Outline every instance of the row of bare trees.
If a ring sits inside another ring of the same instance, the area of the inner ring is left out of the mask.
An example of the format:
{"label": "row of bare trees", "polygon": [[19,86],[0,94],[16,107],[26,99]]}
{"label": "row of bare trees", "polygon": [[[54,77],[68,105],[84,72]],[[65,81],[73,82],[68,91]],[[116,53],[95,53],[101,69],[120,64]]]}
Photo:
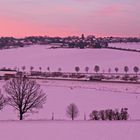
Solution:
{"label": "row of bare trees", "polygon": [[[95,64],[94,71],[94,72],[98,73],[100,70],[100,66],[96,65]],[[137,74],[139,71],[140,70],[138,66],[134,66],[133,69],[133,71]],[[128,66],[124,66],[124,72],[127,73],[129,72],[129,67]],[[80,72],[80,68],[81,67],[77,66],[76,65],[75,70],[77,73]],[[86,73],[88,73],[90,69],[87,65],[84,69]],[[114,67],[116,68],[114,69],[117,74],[119,72],[119,68],[118,67]],[[61,72],[62,70],[62,69],[60,66],[58,69],[58,72]],[[50,67],[47,67],[47,71],[50,72]],[[108,71],[108,73],[111,73],[111,68],[109,68]],[[31,65],[30,70],[33,71],[34,67],[33,68]],[[26,67],[24,66],[23,65],[22,70],[26,70],[24,68]],[[40,72],[42,69],[40,66],[39,68]]]}
{"label": "row of bare trees", "polygon": [[[100,72],[100,66],[96,65],[95,64],[94,71],[95,72],[97,73]],[[133,71],[137,74],[139,71],[140,70],[138,66],[134,66],[133,69]],[[129,67],[128,66],[124,66],[124,72],[127,73],[129,72]],[[75,70],[77,73],[80,72],[80,68],[81,67],[77,66],[76,65]],[[119,68],[118,67],[114,67],[116,68],[114,69],[117,74],[119,72]],[[85,72],[88,73],[89,71],[89,67],[85,67]],[[111,73],[111,68],[109,68],[108,71],[108,73]],[[104,73],[104,70],[103,71]]]}
{"label": "row of bare trees", "polygon": [[[95,73],[96,72],[97,73],[101,71],[100,67],[99,65],[95,65],[93,69]],[[136,74],[137,76],[137,74],[140,70],[138,66],[135,66],[134,65],[133,70]],[[124,68],[123,69],[126,74],[129,72],[130,68],[128,66],[124,66]],[[77,66],[75,68],[75,72],[78,73],[79,73],[81,69],[79,68],[81,67]],[[87,65],[84,69],[85,72],[88,73],[90,69]],[[119,68],[117,67],[115,67],[114,70],[117,74],[119,72]],[[21,69],[24,73],[26,69],[26,66],[22,66]],[[33,66],[30,66],[30,70],[31,72],[35,69],[34,68]],[[107,71],[109,72],[107,73],[111,73],[111,71],[114,71],[110,68],[109,67]],[[60,66],[58,69],[58,72],[62,72],[62,68]],[[48,66],[46,70],[49,72],[51,72],[50,66],[49,68]],[[19,69],[20,68],[16,67],[13,69],[18,71]],[[42,67],[39,67],[39,71],[41,72],[42,71]],[[4,70],[6,70],[6,67],[3,67],[5,68],[1,68]],[[102,72],[104,73],[105,71],[104,69]]]}

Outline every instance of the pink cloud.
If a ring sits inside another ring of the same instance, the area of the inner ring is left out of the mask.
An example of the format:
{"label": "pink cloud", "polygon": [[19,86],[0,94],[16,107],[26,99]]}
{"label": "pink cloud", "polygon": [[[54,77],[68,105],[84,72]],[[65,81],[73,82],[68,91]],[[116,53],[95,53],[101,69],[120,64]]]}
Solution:
{"label": "pink cloud", "polygon": [[104,16],[114,16],[120,14],[123,10],[124,6],[118,4],[116,5],[111,5],[104,8],[98,11],[98,14]]}

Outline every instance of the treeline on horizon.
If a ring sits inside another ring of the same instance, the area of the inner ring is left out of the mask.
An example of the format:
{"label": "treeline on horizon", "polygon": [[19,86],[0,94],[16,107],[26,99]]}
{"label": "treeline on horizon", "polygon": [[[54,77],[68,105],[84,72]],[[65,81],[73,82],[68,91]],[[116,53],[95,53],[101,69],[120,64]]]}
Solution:
{"label": "treeline on horizon", "polygon": [[39,36],[30,36],[22,38],[8,37],[0,37],[0,49],[6,49],[16,47],[23,47],[27,45],[34,45],[32,44],[41,45],[45,45],[53,43],[61,43],[63,48],[66,45],[71,48],[79,47],[80,48],[90,47],[93,48],[99,48],[103,47],[108,46],[108,43],[112,43],[131,42],[140,42],[140,38],[136,37],[96,37],[93,35],[89,35],[85,37],[83,33],[80,37],[78,36],[59,37]]}

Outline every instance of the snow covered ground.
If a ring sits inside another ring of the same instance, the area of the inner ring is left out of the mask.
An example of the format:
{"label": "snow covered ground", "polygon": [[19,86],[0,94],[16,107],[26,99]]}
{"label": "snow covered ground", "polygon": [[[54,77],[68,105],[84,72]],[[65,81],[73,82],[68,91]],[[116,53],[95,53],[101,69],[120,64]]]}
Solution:
{"label": "snow covered ground", "polygon": [[[66,81],[58,81],[52,80],[54,81],[49,81],[39,80],[38,82],[41,84],[42,88],[47,95],[47,101],[43,109],[40,110],[39,113],[31,114],[27,116],[26,115],[26,119],[33,119],[50,120],[52,116],[52,113],[54,113],[54,118],[57,120],[70,120],[70,118],[67,118],[66,113],[66,107],[71,103],[75,103],[78,107],[80,113],[76,120],[83,120],[84,118],[84,114],[86,114],[86,118],[89,119],[89,114],[90,114],[92,110],[111,109],[120,109],[123,107],[127,107],[130,115],[130,120],[136,120],[140,119],[140,112],[139,108],[140,104],[140,85],[138,84],[118,84],[120,83],[114,84],[110,83],[88,82]],[[3,120],[14,120],[18,119],[16,111],[12,108],[8,106],[4,108],[2,112],[0,112],[0,119]],[[1,80],[1,86],[4,84]]]}
{"label": "snow covered ground", "polygon": [[87,122],[77,121],[74,122],[70,121],[61,122],[53,121],[26,121],[20,122],[14,121],[12,122],[0,122],[0,135],[2,139],[3,140],[138,140],[140,139],[140,135],[139,131],[140,129],[140,122],[137,121],[133,122],[93,122],[85,121]]}
{"label": "snow covered ground", "polygon": [[47,67],[49,66],[51,71],[57,71],[60,66],[64,72],[75,72],[75,66],[79,66],[81,70],[80,71],[85,73],[84,69],[87,65],[90,69],[89,72],[93,72],[94,67],[95,65],[99,65],[101,70],[101,73],[104,69],[106,73],[110,67],[113,73],[116,66],[119,68],[119,72],[122,72],[125,65],[129,66],[130,71],[133,71],[133,68],[135,65],[140,66],[140,54],[136,52],[128,52],[116,50],[104,49],[48,49],[48,46],[42,46],[36,46],[21,48],[4,50],[0,50],[0,67],[4,67],[4,66],[8,67],[13,68],[16,66],[21,68],[22,66],[26,66],[26,70],[29,70],[30,66],[34,66],[36,68],[33,70],[39,70],[39,67],[42,67],[42,71],[47,71]]}
{"label": "snow covered ground", "polygon": [[[128,84],[91,82],[65,81],[47,80],[49,81],[38,80],[42,88],[47,95],[47,101],[43,108],[38,113],[27,115],[25,119],[29,121],[10,121],[18,119],[17,113],[12,107],[6,106],[0,113],[0,120],[5,120],[0,122],[0,133],[2,140],[72,140],[140,140],[140,134],[139,132],[140,128],[140,110],[139,108],[140,104],[140,84]],[[4,50],[0,50],[0,67],[4,67],[4,66],[13,68],[14,66],[20,67],[25,65],[28,71],[30,66],[34,66],[37,71],[40,66],[42,67],[42,71],[47,69],[48,65],[51,69],[51,71],[56,71],[60,66],[63,71],[69,71],[73,72],[75,66],[80,66],[82,72],[85,66],[89,66],[92,73],[95,65],[99,65],[103,71],[103,69],[107,71],[109,67],[113,69],[117,66],[122,72],[124,65],[127,65],[132,68],[134,65],[140,66],[140,57],[139,53],[133,52],[128,52],[116,50],[96,49],[50,49],[46,46],[35,46],[31,47],[21,48],[16,49]],[[84,117],[85,113],[88,120],[90,115],[91,111],[97,109],[97,110],[106,109],[116,109],[116,108],[120,109],[123,107],[127,107],[130,115],[129,121],[114,121],[110,122],[98,121],[82,121]],[[71,103],[75,103],[78,107],[80,113],[75,122],[69,121],[70,119],[66,117],[66,107]],[[50,121],[53,112],[54,114],[55,121]],[[4,83],[5,85],[4,81],[0,81],[1,90]],[[1,92],[5,94],[3,90]]]}

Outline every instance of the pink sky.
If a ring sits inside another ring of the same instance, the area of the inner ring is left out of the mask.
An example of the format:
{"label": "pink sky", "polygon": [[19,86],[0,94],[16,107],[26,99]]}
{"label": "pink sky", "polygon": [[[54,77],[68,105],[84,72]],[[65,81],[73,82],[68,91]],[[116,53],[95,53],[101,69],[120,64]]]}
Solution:
{"label": "pink sky", "polygon": [[139,0],[122,0],[115,1],[113,0],[52,0],[21,0],[23,1],[15,0],[4,0],[0,2],[0,11],[1,9],[0,16],[0,36],[14,36],[18,37],[32,35],[42,35],[57,36],[80,35],[83,33],[87,35],[92,34],[99,36],[140,36],[139,27],[140,29],[140,17],[139,19],[140,12],[139,7],[140,3]]}

